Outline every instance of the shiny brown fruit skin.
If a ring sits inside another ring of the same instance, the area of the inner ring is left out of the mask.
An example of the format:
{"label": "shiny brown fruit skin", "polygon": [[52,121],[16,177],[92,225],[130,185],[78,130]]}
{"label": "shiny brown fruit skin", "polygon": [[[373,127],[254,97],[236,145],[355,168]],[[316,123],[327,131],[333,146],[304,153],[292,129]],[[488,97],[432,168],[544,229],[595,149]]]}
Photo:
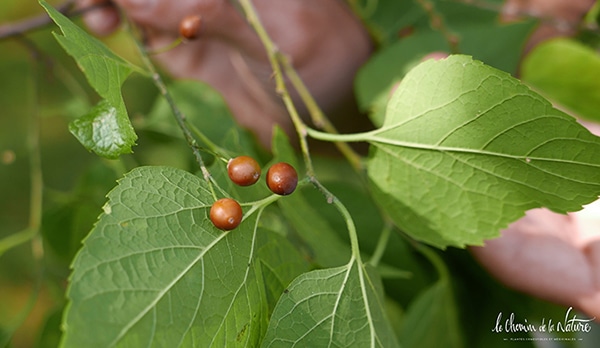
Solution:
{"label": "shiny brown fruit skin", "polygon": [[202,23],[201,17],[197,15],[188,15],[182,19],[179,25],[179,31],[181,36],[189,40],[193,40],[199,36]]}
{"label": "shiny brown fruit skin", "polygon": [[241,223],[243,215],[240,204],[236,200],[229,198],[222,198],[213,203],[210,210],[210,219],[214,226],[222,230],[227,231],[233,230]]}
{"label": "shiny brown fruit skin", "polygon": [[252,158],[248,156],[241,156],[234,158],[230,159],[227,165],[228,175],[232,182],[240,186],[249,186],[255,183],[259,180],[261,173],[261,169],[259,164]]}
{"label": "shiny brown fruit skin", "polygon": [[298,181],[298,176],[296,171],[294,167],[287,163],[283,162],[280,162],[275,164],[270,167],[267,173],[266,179],[268,188],[274,193],[280,195],[288,195],[292,193],[295,189],[297,185]]}

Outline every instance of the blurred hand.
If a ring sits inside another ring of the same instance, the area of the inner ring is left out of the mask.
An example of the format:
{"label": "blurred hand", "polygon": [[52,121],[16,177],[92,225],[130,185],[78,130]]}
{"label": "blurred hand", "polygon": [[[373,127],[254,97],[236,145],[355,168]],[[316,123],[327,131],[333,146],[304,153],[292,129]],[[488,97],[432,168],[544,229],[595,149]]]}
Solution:
{"label": "blurred hand", "polygon": [[[600,200],[587,206],[581,211],[567,215],[560,215],[545,209],[537,209],[527,212],[525,217],[509,226],[502,234],[500,238],[487,241],[484,247],[472,247],[471,251],[484,267],[505,284],[516,289],[547,300],[578,309],[600,323]],[[600,125],[591,123],[580,122],[595,134],[600,136]]]}
{"label": "blurred hand", "polygon": [[525,217],[514,223],[502,233],[502,237],[487,241],[484,247],[472,247],[472,252],[485,268],[502,282],[511,287],[541,298],[578,309],[596,320],[600,320],[600,201],[577,214],[563,215],[556,214],[544,209],[530,210]]}
{"label": "blurred hand", "polygon": [[[275,94],[271,68],[263,46],[238,9],[228,0],[182,0],[177,2],[164,0],[113,0],[114,4],[145,31],[150,48],[157,49],[168,46],[179,36],[179,22],[187,15],[200,15],[202,19],[201,37],[155,56],[156,60],[175,77],[198,79],[211,85],[223,95],[240,124],[254,131],[264,145],[269,145],[273,124],[278,124],[288,131],[292,130],[290,120],[279,98]],[[253,0],[254,4],[267,31],[282,52],[286,54],[320,105],[327,111],[351,97],[354,75],[359,66],[367,60],[371,50],[371,43],[367,32],[341,0]],[[119,16],[115,7],[105,7],[100,10],[87,12],[84,19],[90,29],[101,36],[110,33],[119,26]],[[79,7],[105,2],[105,0],[78,0]]]}
{"label": "blurred hand", "polygon": [[[527,212],[526,216],[510,225],[499,238],[486,241],[485,247],[472,247],[471,250],[478,261],[493,275],[503,283],[515,289],[543,299],[567,306],[571,306],[600,321],[600,199],[579,212],[567,215],[561,215],[545,209],[535,209]],[[448,54],[443,52],[434,52],[425,56],[422,60],[446,58]],[[581,123],[594,133],[600,136],[600,124]]]}

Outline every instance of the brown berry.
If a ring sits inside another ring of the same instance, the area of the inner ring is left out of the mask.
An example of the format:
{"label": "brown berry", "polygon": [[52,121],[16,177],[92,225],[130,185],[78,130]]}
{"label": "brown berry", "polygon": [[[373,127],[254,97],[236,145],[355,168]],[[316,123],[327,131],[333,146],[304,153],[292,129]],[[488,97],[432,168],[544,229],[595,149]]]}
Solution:
{"label": "brown berry", "polygon": [[293,166],[287,163],[283,162],[279,162],[271,166],[268,171],[266,179],[268,188],[274,193],[281,195],[288,195],[292,193],[295,189],[297,185],[298,181],[298,176],[296,171]]}
{"label": "brown berry", "polygon": [[248,156],[241,156],[234,158],[230,159],[227,165],[228,175],[231,180],[236,184],[242,186],[248,186],[253,184],[257,182],[260,177],[261,173],[261,169],[259,164],[252,158]]}
{"label": "brown berry", "polygon": [[198,37],[200,33],[202,22],[201,17],[197,15],[188,15],[182,19],[179,25],[179,31],[181,36],[188,40],[192,40]]}
{"label": "brown berry", "polygon": [[235,229],[241,222],[243,215],[240,204],[236,200],[229,198],[222,198],[213,203],[210,210],[210,219],[216,228],[227,231]]}

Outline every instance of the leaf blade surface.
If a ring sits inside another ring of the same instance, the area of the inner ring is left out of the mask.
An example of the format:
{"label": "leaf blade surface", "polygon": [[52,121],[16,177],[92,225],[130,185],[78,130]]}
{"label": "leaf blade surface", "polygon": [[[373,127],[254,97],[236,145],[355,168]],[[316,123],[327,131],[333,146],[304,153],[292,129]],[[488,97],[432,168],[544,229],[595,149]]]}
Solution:
{"label": "leaf blade surface", "polygon": [[[87,149],[107,158],[117,158],[119,155],[132,152],[131,148],[135,143],[137,136],[129,119],[121,93],[121,85],[133,71],[143,72],[140,68],[118,56],[109,49],[101,42],[88,34],[51,6],[44,1],[38,1],[61,30],[63,35],[54,34],[56,39],[69,55],[73,57],[90,84],[103,99],[89,114],[80,118],[70,125],[71,130]],[[104,112],[105,117],[111,114],[110,121],[110,136],[98,139],[99,132],[82,131],[76,132],[75,129],[99,129],[99,109],[111,109],[110,113]]]}
{"label": "leaf blade surface", "polygon": [[208,211],[213,199],[205,181],[184,171],[166,167],[140,167],[127,174],[110,194],[102,215],[74,262],[68,291],[69,305],[63,320],[64,331],[63,347],[203,346],[254,346],[267,328],[269,301],[274,304],[276,293],[301,272],[304,264],[286,241],[256,227],[256,216],[249,217],[235,230],[227,233],[217,230],[208,219]]}
{"label": "leaf blade surface", "polygon": [[302,274],[291,283],[280,299],[275,309],[262,347],[288,347],[296,346],[319,347],[398,347],[397,341],[384,311],[382,286],[376,273],[368,266],[362,266],[353,257],[349,264],[340,267],[317,270]]}
{"label": "leaf blade surface", "polygon": [[581,209],[583,205],[596,199],[600,193],[600,141],[573,118],[552,107],[547,101],[507,74],[464,56],[452,56],[446,60],[425,62],[408,74],[390,101],[383,126],[366,138],[373,146],[368,166],[371,185],[379,202],[392,216],[398,225],[415,238],[443,248],[450,245],[462,247],[466,244],[481,244],[484,239],[497,236],[500,229],[522,216],[527,209],[543,206],[562,213]]}

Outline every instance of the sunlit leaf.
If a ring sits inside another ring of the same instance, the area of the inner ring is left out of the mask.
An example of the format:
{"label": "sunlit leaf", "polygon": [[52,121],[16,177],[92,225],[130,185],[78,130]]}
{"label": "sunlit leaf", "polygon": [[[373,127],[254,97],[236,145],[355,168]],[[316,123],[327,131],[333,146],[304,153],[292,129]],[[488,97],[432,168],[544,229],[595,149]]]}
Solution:
{"label": "sunlit leaf", "polygon": [[550,103],[507,74],[464,56],[453,56],[441,61],[428,61],[418,66],[407,75],[389,102],[384,125],[364,138],[373,145],[368,167],[371,185],[377,199],[401,228],[415,238],[440,247],[482,243],[484,239],[497,236],[500,230],[532,208],[544,206],[558,212],[576,211],[600,195],[600,140],[569,116],[553,108]]}

